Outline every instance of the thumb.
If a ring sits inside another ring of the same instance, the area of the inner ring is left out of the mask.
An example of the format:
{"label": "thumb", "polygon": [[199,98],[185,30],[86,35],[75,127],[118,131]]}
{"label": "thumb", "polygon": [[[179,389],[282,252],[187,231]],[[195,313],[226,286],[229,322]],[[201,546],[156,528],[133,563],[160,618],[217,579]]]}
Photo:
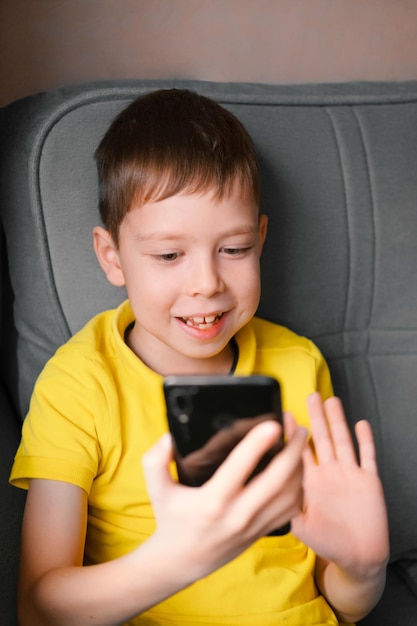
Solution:
{"label": "thumb", "polygon": [[172,484],[173,481],[169,471],[169,466],[173,458],[173,451],[172,438],[170,434],[166,433],[154,446],[147,451],[143,457],[142,462],[144,470],[146,483],[152,502],[157,501],[161,496],[167,486]]}

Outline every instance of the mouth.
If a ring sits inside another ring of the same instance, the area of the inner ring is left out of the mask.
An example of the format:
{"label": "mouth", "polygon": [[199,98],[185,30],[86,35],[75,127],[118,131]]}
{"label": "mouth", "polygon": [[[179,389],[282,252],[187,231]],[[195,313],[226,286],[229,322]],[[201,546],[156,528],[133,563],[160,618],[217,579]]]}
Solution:
{"label": "mouth", "polygon": [[203,316],[187,317],[181,317],[179,318],[182,322],[188,326],[200,329],[206,329],[211,327],[218,323],[221,318],[223,317],[224,313],[219,313],[219,314]]}

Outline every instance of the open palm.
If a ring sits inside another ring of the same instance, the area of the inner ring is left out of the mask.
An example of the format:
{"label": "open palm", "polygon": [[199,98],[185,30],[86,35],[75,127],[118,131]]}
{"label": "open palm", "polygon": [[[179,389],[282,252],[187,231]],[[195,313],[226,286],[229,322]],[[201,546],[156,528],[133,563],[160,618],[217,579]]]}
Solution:
{"label": "open palm", "polygon": [[304,508],[292,521],[292,531],[302,541],[313,549],[320,557],[336,563],[346,570],[366,568],[369,564],[383,561],[388,552],[388,529],[386,509],[382,486],[378,474],[373,437],[369,423],[365,421],[357,422],[355,429],[359,447],[360,459],[358,464],[353,444],[340,401],[333,397],[323,404],[319,394],[313,394],[308,400],[312,426],[312,435],[315,453],[309,446],[304,453]]}

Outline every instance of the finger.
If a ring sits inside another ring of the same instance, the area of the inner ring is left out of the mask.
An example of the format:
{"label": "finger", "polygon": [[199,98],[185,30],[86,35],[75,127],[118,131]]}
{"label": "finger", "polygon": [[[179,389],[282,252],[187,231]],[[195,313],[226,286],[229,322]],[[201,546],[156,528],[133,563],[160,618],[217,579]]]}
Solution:
{"label": "finger", "polygon": [[303,462],[305,469],[317,465],[317,462],[314,450],[313,451],[312,443],[308,442],[303,451]]}
{"label": "finger", "polygon": [[289,441],[294,435],[297,430],[297,424],[293,416],[290,412],[285,412],[283,413],[283,417],[284,429],[285,439]]}
{"label": "finger", "polygon": [[360,464],[362,468],[370,472],[378,474],[378,471],[374,439],[371,426],[367,420],[361,420],[355,424],[355,431],[358,442],[359,450]]}
{"label": "finger", "polygon": [[[286,440],[289,441],[291,440],[298,428],[298,426],[293,416],[290,412],[283,412],[284,427],[284,431],[286,436]],[[303,461],[305,466],[317,465],[316,460],[313,449],[311,443],[307,443],[303,452]]]}
{"label": "finger", "polygon": [[297,427],[296,431],[283,450],[274,456],[266,467],[259,476],[271,477],[269,478],[274,485],[286,483],[284,475],[290,475],[300,463],[300,460],[307,446],[307,441],[308,433],[306,429],[301,427]]}
{"label": "finger", "polygon": [[208,482],[213,484],[215,489],[221,488],[226,497],[232,497],[235,493],[241,489],[251,475],[266,452],[279,440],[282,435],[282,429],[279,423],[272,420],[267,420],[253,427],[249,433],[238,443],[212,477]]}
{"label": "finger", "polygon": [[356,456],[351,434],[347,423],[342,403],[340,399],[336,397],[331,397],[325,401],[324,406],[330,433],[332,440],[335,457],[340,461],[350,464],[357,464]]}
{"label": "finger", "polygon": [[319,463],[327,463],[335,460],[333,445],[331,440],[327,421],[324,410],[324,406],[320,394],[316,392],[308,396],[307,401],[308,412],[310,416],[312,437],[316,455]]}
{"label": "finger", "polygon": [[169,465],[173,459],[173,448],[171,435],[167,433],[149,450],[144,455],[142,461],[147,487],[152,501],[156,500],[160,497],[168,485],[172,485],[173,481],[169,471]]}
{"label": "finger", "polygon": [[351,464],[356,463],[355,453],[351,436],[345,417],[342,404],[339,398],[334,397],[327,399],[324,404],[318,392],[309,396],[307,401],[311,420],[314,445],[318,461],[321,464],[333,462],[336,460]]}
{"label": "finger", "polygon": [[260,509],[277,496],[295,475],[298,475],[299,486],[301,490],[302,470],[301,458],[305,449],[308,434],[306,429],[302,428],[297,428],[297,430],[292,438],[281,452],[280,452],[272,459],[264,470],[249,482],[245,491],[241,498],[243,507],[252,509],[254,511]]}

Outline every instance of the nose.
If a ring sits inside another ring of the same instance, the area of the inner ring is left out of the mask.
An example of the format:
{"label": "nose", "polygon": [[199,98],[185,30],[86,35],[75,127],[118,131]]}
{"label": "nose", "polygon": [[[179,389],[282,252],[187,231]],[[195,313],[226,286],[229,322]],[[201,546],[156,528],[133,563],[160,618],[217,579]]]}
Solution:
{"label": "nose", "polygon": [[203,256],[198,259],[194,259],[187,269],[186,281],[188,294],[192,296],[202,296],[208,298],[218,293],[222,292],[225,288],[225,284],[221,274],[219,266],[215,259]]}

